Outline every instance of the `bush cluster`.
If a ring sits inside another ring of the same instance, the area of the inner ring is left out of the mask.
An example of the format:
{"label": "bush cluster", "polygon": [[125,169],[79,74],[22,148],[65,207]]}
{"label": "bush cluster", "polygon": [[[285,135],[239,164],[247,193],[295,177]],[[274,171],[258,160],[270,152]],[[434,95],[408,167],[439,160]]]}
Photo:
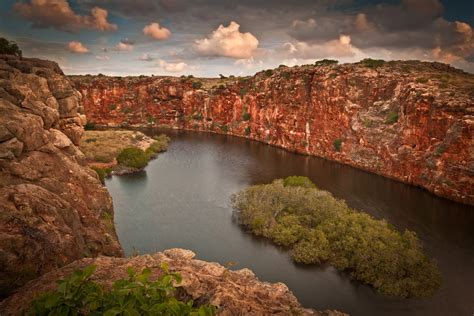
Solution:
{"label": "bush cluster", "polygon": [[339,61],[335,60],[327,59],[323,59],[315,62],[315,66],[324,66],[335,65],[339,63]]}
{"label": "bush cluster", "polygon": [[76,271],[66,279],[58,281],[58,287],[56,291],[47,292],[33,300],[28,314],[41,316],[46,315],[103,315],[107,316],[120,315],[136,316],[141,315],[215,315],[216,308],[209,305],[196,306],[192,300],[186,302],[174,298],[175,289],[173,285],[181,283],[181,276],[177,273],[170,273],[166,265],[162,265],[162,274],[154,281],[150,280],[151,270],[146,268],[140,273],[135,272],[132,268],[128,269],[128,279],[121,279],[114,282],[112,288],[108,289],[90,279],[96,269],[96,265],[91,265],[82,270]]}
{"label": "bush cluster", "polygon": [[8,40],[4,38],[0,38],[0,54],[14,55],[20,57],[22,57],[22,52],[16,43]]}
{"label": "bush cluster", "polygon": [[118,155],[116,159],[117,159],[118,164],[128,167],[139,169],[143,168],[148,164],[149,156],[142,149],[134,147],[124,148]]}
{"label": "bush cluster", "polygon": [[367,58],[360,61],[360,63],[364,66],[370,68],[377,68],[384,65],[386,63],[384,60],[380,59],[375,59]]}
{"label": "bush cluster", "polygon": [[440,287],[441,277],[435,263],[423,254],[421,243],[412,231],[399,232],[384,220],[377,220],[365,213],[349,208],[344,201],[336,199],[328,192],[317,189],[309,179],[304,177],[290,177],[283,180],[276,180],[270,184],[252,186],[241,191],[232,197],[233,205],[237,209],[240,222],[256,235],[268,238],[278,245],[288,247],[295,262],[310,264],[328,263],[340,270],[347,271],[354,278],[371,285],[380,292],[387,295],[401,297],[429,297]]}

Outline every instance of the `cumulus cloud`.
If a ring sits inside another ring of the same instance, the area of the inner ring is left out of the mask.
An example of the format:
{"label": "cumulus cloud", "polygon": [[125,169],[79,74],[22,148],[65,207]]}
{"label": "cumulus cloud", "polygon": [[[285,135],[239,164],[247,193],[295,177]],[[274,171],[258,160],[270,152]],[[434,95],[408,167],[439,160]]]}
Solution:
{"label": "cumulus cloud", "polygon": [[90,50],[81,43],[81,42],[76,41],[72,41],[68,43],[68,50],[73,53],[82,54],[88,53],[89,51]]}
{"label": "cumulus cloud", "polygon": [[309,59],[330,58],[328,57],[336,58],[356,56],[357,49],[351,45],[351,37],[346,35],[340,35],[339,39],[330,41],[320,44],[309,44],[305,42],[301,42],[291,43],[292,42],[285,43],[283,47],[288,57],[300,59]]}
{"label": "cumulus cloud", "polygon": [[159,66],[168,72],[180,72],[186,69],[188,66],[186,63],[182,62],[171,63],[164,60],[159,60]]}
{"label": "cumulus cloud", "polygon": [[171,34],[170,30],[166,28],[161,26],[157,23],[156,22],[145,26],[143,29],[143,33],[148,36],[154,39],[159,40],[164,40],[169,38]]}
{"label": "cumulus cloud", "polygon": [[33,27],[40,28],[52,28],[63,31],[70,32],[75,32],[82,28],[95,29],[101,31],[113,31],[117,30],[117,25],[109,23],[107,19],[108,15],[108,11],[99,7],[93,7],[89,16],[82,16],[75,13],[70,6],[67,0],[31,0],[30,4],[21,2],[14,5],[14,10],[23,18],[32,22]]}
{"label": "cumulus cloud", "polygon": [[132,51],[133,49],[133,42],[127,39],[123,39],[113,48],[118,51]]}
{"label": "cumulus cloud", "polygon": [[221,25],[206,38],[195,40],[195,47],[198,52],[204,55],[213,56],[221,56],[242,59],[247,59],[252,57],[258,47],[259,41],[254,35],[248,32],[242,33],[239,31],[240,25],[233,21],[231,21],[228,27]]}
{"label": "cumulus cloud", "polygon": [[105,60],[110,60],[110,57],[106,55],[97,55],[95,58],[98,60],[107,61]]}

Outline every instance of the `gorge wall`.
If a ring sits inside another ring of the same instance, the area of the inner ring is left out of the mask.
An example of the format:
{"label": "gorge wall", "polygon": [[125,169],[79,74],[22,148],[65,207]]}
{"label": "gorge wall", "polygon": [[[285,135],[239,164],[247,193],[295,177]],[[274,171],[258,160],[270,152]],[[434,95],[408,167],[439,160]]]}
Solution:
{"label": "gorge wall", "polygon": [[0,315],[22,315],[29,310],[32,300],[42,293],[55,290],[58,286],[57,280],[69,277],[73,271],[84,268],[92,263],[98,266],[93,280],[107,287],[115,280],[127,277],[127,267],[133,267],[138,271],[149,267],[155,277],[161,273],[158,267],[163,263],[168,263],[171,271],[180,273],[184,280],[178,287],[178,299],[193,299],[200,304],[212,304],[218,307],[218,315],[287,315],[291,313],[302,315],[346,315],[335,311],[320,312],[303,308],[287,286],[281,283],[268,283],[260,281],[249,269],[231,271],[216,263],[210,263],[194,259],[195,254],[188,250],[178,249],[167,250],[161,253],[125,258],[115,232],[112,200],[105,186],[101,184],[95,172],[87,166],[85,156],[77,147],[87,118],[83,115],[82,97],[56,63],[37,59],[0,55]]}
{"label": "gorge wall", "polygon": [[95,172],[86,166],[84,156],[77,146],[86,120],[82,114],[81,95],[73,88],[56,63],[37,59],[18,58],[14,56],[0,55],[0,299],[29,280],[55,268],[60,267],[77,259],[101,254],[117,256],[123,255],[113,224],[113,211],[112,200],[106,188],[102,186]]}
{"label": "gorge wall", "polygon": [[76,87],[82,94],[85,112],[92,123],[111,126],[156,126],[213,132],[250,138],[292,151],[321,157],[346,164],[427,189],[435,194],[474,206],[474,76],[444,64],[412,61],[398,62],[376,62],[366,61],[355,64],[333,65],[309,65],[289,68],[281,65],[278,69],[259,72],[254,77],[211,79],[184,77],[144,77],[70,76]]}

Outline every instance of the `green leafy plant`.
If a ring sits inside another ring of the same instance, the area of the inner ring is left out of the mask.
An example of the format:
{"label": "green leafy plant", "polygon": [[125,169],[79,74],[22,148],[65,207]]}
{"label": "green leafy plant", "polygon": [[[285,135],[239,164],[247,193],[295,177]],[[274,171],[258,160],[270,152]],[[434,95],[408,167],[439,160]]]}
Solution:
{"label": "green leafy plant", "polygon": [[371,285],[381,293],[389,296],[422,298],[432,296],[441,285],[441,276],[436,264],[423,253],[421,243],[413,232],[409,231],[400,232],[384,220],[377,220],[363,212],[352,209],[343,201],[335,198],[328,192],[315,188],[313,183],[307,178],[295,176],[277,180],[270,184],[251,186],[232,196],[232,204],[238,211],[239,222],[254,234],[270,239],[274,243],[288,248],[294,261],[299,263],[312,264],[327,263],[342,271],[349,273],[352,278]]}
{"label": "green leafy plant", "polygon": [[251,118],[251,114],[245,111],[242,115],[242,120],[245,121],[249,121]]}
{"label": "green leafy plant", "polygon": [[151,278],[152,271],[146,267],[141,273],[137,273],[133,268],[128,268],[128,278],[115,281],[110,290],[90,279],[96,269],[96,265],[91,265],[82,270],[74,271],[72,275],[65,279],[58,281],[58,287],[56,291],[48,292],[36,298],[31,305],[28,314],[41,316],[46,315],[102,315],[106,316],[123,315],[131,316],[146,315],[215,315],[216,308],[209,305],[195,306],[193,301],[181,301],[174,297],[175,289],[173,285],[181,283],[182,279],[179,273],[170,273],[167,266],[163,264],[161,268],[162,272],[153,282]]}
{"label": "green leafy plant", "polygon": [[125,166],[133,168],[140,169],[144,168],[148,164],[149,156],[142,149],[134,147],[129,147],[122,150],[118,155],[116,159],[119,164]]}
{"label": "green leafy plant", "polygon": [[244,131],[245,135],[250,135],[251,131],[250,127],[248,126],[247,126]]}
{"label": "green leafy plant", "polygon": [[340,152],[342,144],[342,140],[340,139],[335,139],[333,142],[334,149],[338,152]]}
{"label": "green leafy plant", "polygon": [[116,109],[117,107],[117,105],[115,104],[109,104],[109,110],[111,110],[111,111]]}
{"label": "green leafy plant", "polygon": [[228,126],[227,125],[224,125],[220,126],[220,128],[223,133],[227,133],[228,131]]}

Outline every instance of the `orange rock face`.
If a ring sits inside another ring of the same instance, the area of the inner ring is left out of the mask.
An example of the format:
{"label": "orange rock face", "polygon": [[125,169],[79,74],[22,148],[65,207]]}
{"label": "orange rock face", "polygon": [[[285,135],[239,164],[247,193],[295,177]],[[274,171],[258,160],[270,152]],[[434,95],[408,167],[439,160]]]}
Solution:
{"label": "orange rock face", "polygon": [[167,126],[173,128],[207,131],[250,138],[299,153],[313,155],[346,164],[427,189],[435,194],[474,206],[474,76],[443,64],[415,62],[389,62],[377,67],[370,67],[361,63],[344,65],[285,67],[258,73],[254,77],[218,79],[178,78],[168,77],[132,77],[74,76],[70,77],[82,94],[85,112],[89,121],[96,124],[112,126]]}

